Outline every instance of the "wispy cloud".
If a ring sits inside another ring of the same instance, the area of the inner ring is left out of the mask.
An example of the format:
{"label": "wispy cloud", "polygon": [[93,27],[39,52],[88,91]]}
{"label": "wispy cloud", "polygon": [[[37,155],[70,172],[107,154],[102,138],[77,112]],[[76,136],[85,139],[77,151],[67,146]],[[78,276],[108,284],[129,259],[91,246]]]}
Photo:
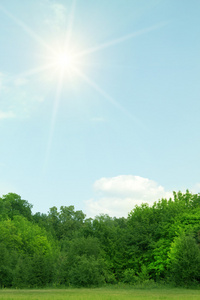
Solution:
{"label": "wispy cloud", "polygon": [[1,111],[0,109],[0,120],[4,119],[8,119],[13,118],[15,117],[15,113],[11,111],[5,112],[6,111]]}
{"label": "wispy cloud", "polygon": [[14,85],[17,86],[23,86],[27,84],[28,83],[28,79],[21,77],[16,77],[18,78],[14,79]]}
{"label": "wispy cloud", "polygon": [[94,188],[96,197],[85,202],[86,206],[87,215],[93,217],[101,213],[106,214],[110,216],[123,217],[121,216],[127,217],[128,213],[133,209],[135,205],[140,205],[143,203],[147,203],[151,205],[156,201],[162,198],[168,198],[172,197],[172,193],[165,191],[164,187],[160,185],[156,182],[152,180],[138,176],[130,175],[121,175],[116,177],[106,178],[102,178],[98,180],[94,183]]}
{"label": "wispy cloud", "polygon": [[65,6],[59,3],[53,3],[55,4],[51,4],[53,5],[51,6],[55,14],[56,19],[63,21],[65,20],[66,9]]}
{"label": "wispy cloud", "polygon": [[38,86],[33,82],[22,76],[17,76],[5,75],[1,73],[0,76],[0,99],[1,97],[0,106],[0,119],[7,119],[11,118],[18,117],[22,118],[30,116],[31,113],[34,109],[40,102],[44,100],[44,96],[39,93],[39,84]]}
{"label": "wispy cloud", "polygon": [[[59,30],[64,26],[66,25],[66,12],[67,14],[66,8],[65,6],[59,3],[53,3],[53,4],[48,2],[48,14],[44,20],[44,24],[54,30]],[[45,8],[46,9],[47,9],[46,5]]]}

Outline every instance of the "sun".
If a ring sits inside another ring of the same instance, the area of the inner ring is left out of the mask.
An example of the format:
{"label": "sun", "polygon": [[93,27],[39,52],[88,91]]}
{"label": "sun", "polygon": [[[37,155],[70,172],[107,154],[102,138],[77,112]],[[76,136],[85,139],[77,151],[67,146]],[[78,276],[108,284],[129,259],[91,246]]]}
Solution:
{"label": "sun", "polygon": [[72,55],[69,52],[65,51],[59,51],[54,54],[51,59],[53,64],[55,68],[63,70],[72,69],[74,63]]}
{"label": "sun", "polygon": [[72,63],[72,57],[67,53],[59,53],[56,57],[56,65],[57,65],[64,68],[70,67],[70,66]]}
{"label": "sun", "polygon": [[40,57],[42,61],[41,65],[46,65],[47,67],[47,75],[48,77],[51,73],[52,74],[58,75],[60,73],[67,76],[67,78],[73,74],[74,73],[74,69],[78,68],[82,68],[83,59],[79,58],[76,57],[76,53],[80,51],[79,49],[81,49],[80,45],[74,44],[76,45],[73,44],[69,41],[68,43],[58,38],[55,40],[48,41],[48,48],[46,47]]}

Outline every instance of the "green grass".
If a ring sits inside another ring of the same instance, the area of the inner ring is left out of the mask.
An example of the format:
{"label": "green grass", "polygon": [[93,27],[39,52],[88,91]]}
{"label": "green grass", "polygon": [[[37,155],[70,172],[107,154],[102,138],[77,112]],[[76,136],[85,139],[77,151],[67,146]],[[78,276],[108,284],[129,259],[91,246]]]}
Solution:
{"label": "green grass", "polygon": [[145,289],[145,290],[129,288],[125,289],[118,288],[114,289],[104,288],[88,289],[84,289],[47,289],[41,290],[37,289],[33,290],[18,290],[4,289],[0,290],[0,299],[5,300],[50,300],[48,299],[57,300],[61,300],[65,299],[74,300],[101,300],[99,299],[107,300],[118,299],[122,300],[137,299],[144,300],[159,299],[166,300],[170,299],[179,300],[193,300],[200,299],[200,291],[198,290],[182,289],[178,288],[164,289]]}

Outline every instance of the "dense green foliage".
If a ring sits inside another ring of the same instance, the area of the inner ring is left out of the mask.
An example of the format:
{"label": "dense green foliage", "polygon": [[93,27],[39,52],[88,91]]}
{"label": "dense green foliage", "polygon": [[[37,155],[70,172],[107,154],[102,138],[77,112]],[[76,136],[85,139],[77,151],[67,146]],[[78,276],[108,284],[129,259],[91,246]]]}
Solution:
{"label": "dense green foliage", "polygon": [[0,287],[15,287],[19,288],[30,287],[61,286],[79,286],[88,287],[101,285],[105,283],[114,284],[120,282],[128,284],[138,284],[146,282],[172,282],[176,285],[188,286],[200,283],[200,194],[191,194],[187,190],[185,194],[174,192],[174,199],[161,199],[151,207],[146,204],[136,207],[129,213],[128,218],[112,218],[107,215],[101,215],[89,220],[82,211],[75,211],[74,206],[62,206],[59,210],[55,207],[50,208],[48,214],[32,213],[32,205],[15,193],[10,193],[0,198]]}

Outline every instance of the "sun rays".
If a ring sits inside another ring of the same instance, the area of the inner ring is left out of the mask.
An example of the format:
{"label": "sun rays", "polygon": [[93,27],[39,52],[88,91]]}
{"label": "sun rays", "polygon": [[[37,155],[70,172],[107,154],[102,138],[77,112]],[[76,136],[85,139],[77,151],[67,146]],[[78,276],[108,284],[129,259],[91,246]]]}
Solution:
{"label": "sun rays", "polygon": [[[87,49],[74,49],[72,44],[70,46],[73,29],[74,16],[75,12],[76,1],[74,0],[72,3],[67,26],[67,29],[64,35],[64,41],[61,39],[59,45],[56,45],[52,42],[53,45],[50,44],[41,37],[30,28],[22,21],[20,20],[0,5],[0,10],[8,17],[24,30],[28,35],[31,38],[42,47],[45,48],[46,54],[40,55],[44,58],[44,63],[40,66],[34,68],[23,72],[16,76],[29,76],[41,73],[47,71],[52,70],[58,70],[63,73],[65,70],[70,69],[84,79],[90,78],[84,74],[80,64],[84,65],[84,62],[82,64],[81,58],[84,60],[84,57],[88,55],[119,44],[136,37],[142,35],[166,25],[166,23],[162,23],[127,34],[123,36],[92,47],[88,47]],[[105,96],[107,92],[103,93],[101,89],[96,88],[96,90]],[[88,80],[84,80],[86,81],[91,84],[92,81]],[[116,105],[116,100],[112,103]]]}
{"label": "sun rays", "polygon": [[[64,41],[62,40],[58,46],[52,45],[48,43],[25,24],[25,23],[14,16],[4,8],[0,5],[0,10],[25,31],[29,36],[31,38],[42,47],[45,48],[46,54],[41,55],[44,61],[45,62],[41,65],[32,69],[25,71],[17,75],[18,76],[28,77],[34,75],[38,74],[43,72],[52,70],[52,72],[57,71],[62,73],[62,82],[64,79],[64,73],[69,70],[75,73],[102,95],[107,99],[114,105],[122,108],[117,102],[104,91],[95,83],[87,76],[81,68],[81,65],[84,65],[84,57],[88,55],[119,44],[136,37],[157,29],[167,24],[164,23],[158,24],[123,36],[92,47],[88,47],[87,49],[74,49],[72,44],[70,45],[71,41],[71,37],[73,30],[73,25],[75,10],[76,0],[72,1],[67,28],[65,35]],[[59,79],[58,85],[62,85],[63,81],[61,84]]]}
{"label": "sun rays", "polygon": [[67,76],[70,80],[72,74],[83,80],[88,86],[92,88],[105,99],[114,106],[133,120],[138,126],[142,127],[141,122],[132,114],[115,100],[112,97],[84,72],[84,58],[89,55],[107,48],[112,47],[141,35],[146,34],[165,25],[165,23],[159,24],[130,33],[120,37],[100,44],[85,48],[75,48],[72,44],[73,27],[76,4],[75,0],[72,2],[68,19],[67,27],[65,31],[63,29],[64,35],[64,39],[60,40],[59,45],[49,43],[49,40],[46,40],[36,33],[26,24],[1,6],[0,5],[0,10],[17,25],[44,50],[41,56],[42,60],[42,64],[21,73],[16,76],[25,78],[45,72],[55,74],[57,80],[53,107],[46,152],[45,163],[44,170],[47,165],[53,140],[54,133],[57,115],[63,86],[66,82]]}
{"label": "sun rays", "polygon": [[99,51],[116,45],[124,42],[131,39],[136,37],[147,33],[157,29],[161,27],[166,25],[168,23],[163,23],[165,22],[158,24],[150,27],[139,30],[134,32],[115,39],[98,45],[87,49],[85,49],[80,52],[75,54],[74,57],[76,58],[88,55]]}

